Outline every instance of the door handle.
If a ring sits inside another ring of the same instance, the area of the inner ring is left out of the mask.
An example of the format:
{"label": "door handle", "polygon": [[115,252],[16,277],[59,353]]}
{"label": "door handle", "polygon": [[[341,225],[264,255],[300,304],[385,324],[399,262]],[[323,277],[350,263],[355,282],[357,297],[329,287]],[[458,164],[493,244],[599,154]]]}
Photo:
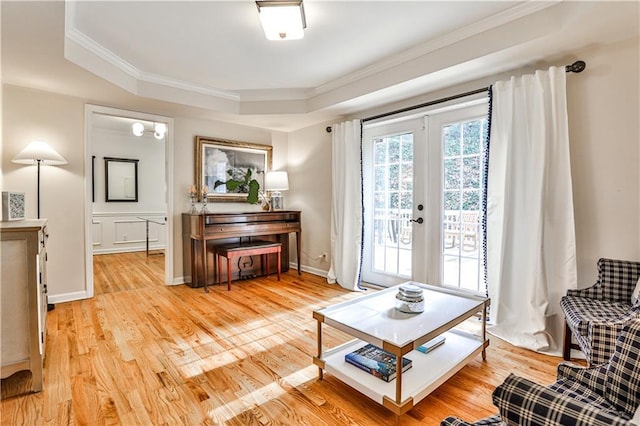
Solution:
{"label": "door handle", "polygon": [[423,218],[420,217],[416,219],[411,219],[410,222],[415,222],[419,224],[422,224],[424,222]]}

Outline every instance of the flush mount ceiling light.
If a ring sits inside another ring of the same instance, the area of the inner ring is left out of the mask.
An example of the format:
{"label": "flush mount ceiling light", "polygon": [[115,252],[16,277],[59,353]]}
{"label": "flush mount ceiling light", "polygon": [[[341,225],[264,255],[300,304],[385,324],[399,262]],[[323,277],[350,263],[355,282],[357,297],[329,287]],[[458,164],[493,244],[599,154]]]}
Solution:
{"label": "flush mount ceiling light", "polygon": [[283,0],[271,0],[267,1],[256,1],[260,19],[267,39],[272,40],[294,40],[304,38],[304,28],[306,28],[306,22],[302,0],[293,1]]}

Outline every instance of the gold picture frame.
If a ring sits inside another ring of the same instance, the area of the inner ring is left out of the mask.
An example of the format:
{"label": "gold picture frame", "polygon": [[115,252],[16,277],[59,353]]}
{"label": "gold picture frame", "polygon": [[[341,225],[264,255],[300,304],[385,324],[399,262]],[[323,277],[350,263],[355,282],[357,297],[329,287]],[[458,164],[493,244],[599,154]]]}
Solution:
{"label": "gold picture frame", "polygon": [[264,174],[272,169],[272,146],[238,141],[227,140],[200,136],[195,136],[195,177],[197,194],[201,194],[205,185],[208,189],[206,195],[207,201],[228,202],[246,202],[249,193],[240,188],[232,192],[227,190],[226,185],[220,185],[216,186],[216,182],[224,182],[231,178],[241,180],[246,175],[247,170],[251,170],[253,179],[257,180],[262,188],[264,184]]}

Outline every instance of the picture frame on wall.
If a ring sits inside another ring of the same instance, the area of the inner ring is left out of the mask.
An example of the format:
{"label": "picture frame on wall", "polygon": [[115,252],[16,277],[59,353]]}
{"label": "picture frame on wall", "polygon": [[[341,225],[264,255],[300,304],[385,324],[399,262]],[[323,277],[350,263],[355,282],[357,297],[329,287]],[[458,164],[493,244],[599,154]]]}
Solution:
{"label": "picture frame on wall", "polygon": [[222,183],[231,179],[242,181],[247,175],[247,171],[251,170],[251,179],[255,179],[259,183],[261,192],[263,190],[265,173],[271,169],[272,159],[272,146],[236,141],[218,139],[201,136],[196,136],[195,140],[196,158],[195,168],[196,172],[195,180],[198,186],[197,193],[202,195],[202,189],[206,186],[207,190],[206,195],[207,201],[230,202],[247,202],[248,190],[247,186],[242,185],[234,190],[230,190]]}
{"label": "picture frame on wall", "polygon": [[8,221],[25,220],[25,192],[18,192],[2,191],[2,215],[4,221]]}

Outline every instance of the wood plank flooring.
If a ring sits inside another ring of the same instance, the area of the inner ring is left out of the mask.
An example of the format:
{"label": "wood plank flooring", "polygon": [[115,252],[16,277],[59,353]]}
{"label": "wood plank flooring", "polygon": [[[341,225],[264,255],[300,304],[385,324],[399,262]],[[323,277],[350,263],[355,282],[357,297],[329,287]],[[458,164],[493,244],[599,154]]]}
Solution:
{"label": "wood plank flooring", "polygon": [[[119,267],[110,265],[104,290],[92,299],[59,304],[48,313],[44,392],[11,396],[29,388],[30,373],[21,372],[1,382],[3,399],[0,404],[0,424],[8,425],[394,425],[394,415],[328,374],[321,381],[311,359],[316,352],[316,322],[312,318],[312,310],[360,296],[329,284],[323,278],[304,273],[300,277],[292,269],[278,282],[274,276],[233,283],[232,290],[214,286],[208,294],[185,285],[163,286],[162,274],[152,274],[144,265],[140,271],[115,272]],[[559,359],[516,348],[492,337],[485,361],[478,357],[400,419],[400,425],[438,425],[441,419],[453,413],[470,421],[495,413],[490,393],[511,371],[544,384],[553,382]],[[324,344],[331,346],[350,340],[349,336],[325,326]],[[120,266],[139,262],[116,259]]]}
{"label": "wood plank flooring", "polygon": [[144,288],[148,286],[159,285],[164,285],[164,267],[165,259],[163,251],[150,251],[150,256],[147,257],[145,251],[134,252],[98,255],[93,256],[94,270],[94,294],[98,295],[120,291]]}

